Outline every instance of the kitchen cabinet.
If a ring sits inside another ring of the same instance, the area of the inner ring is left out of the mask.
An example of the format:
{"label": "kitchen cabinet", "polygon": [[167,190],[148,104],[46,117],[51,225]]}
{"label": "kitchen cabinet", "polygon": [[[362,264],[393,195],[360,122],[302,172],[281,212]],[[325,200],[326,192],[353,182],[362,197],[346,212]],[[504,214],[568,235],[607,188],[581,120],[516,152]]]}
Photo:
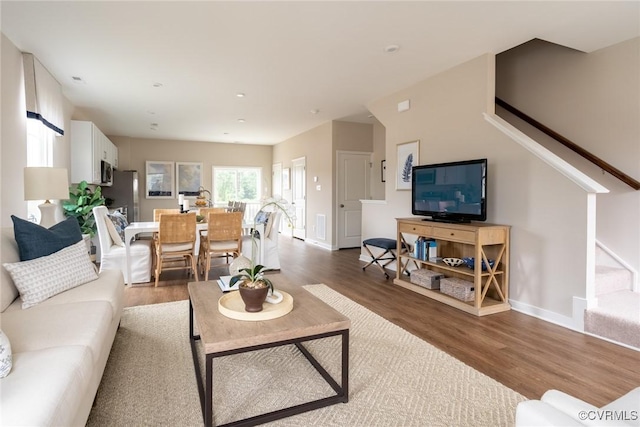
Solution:
{"label": "kitchen cabinet", "polygon": [[70,131],[71,173],[71,183],[77,183],[83,181],[93,184],[106,185],[101,182],[101,170],[102,160],[108,163],[113,167],[117,167],[118,162],[117,157],[117,147],[99,130],[95,124],[89,121],[80,121],[72,120]]}

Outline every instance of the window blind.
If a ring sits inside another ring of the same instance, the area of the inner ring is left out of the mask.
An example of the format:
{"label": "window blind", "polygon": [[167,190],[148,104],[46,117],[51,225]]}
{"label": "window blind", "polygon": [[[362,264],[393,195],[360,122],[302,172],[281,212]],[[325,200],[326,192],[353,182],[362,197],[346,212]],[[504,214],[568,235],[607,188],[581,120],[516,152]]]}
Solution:
{"label": "window blind", "polygon": [[27,113],[28,118],[36,119],[60,135],[64,135],[64,129],[63,102],[61,86],[32,53],[23,53],[23,63],[25,82],[25,89]]}

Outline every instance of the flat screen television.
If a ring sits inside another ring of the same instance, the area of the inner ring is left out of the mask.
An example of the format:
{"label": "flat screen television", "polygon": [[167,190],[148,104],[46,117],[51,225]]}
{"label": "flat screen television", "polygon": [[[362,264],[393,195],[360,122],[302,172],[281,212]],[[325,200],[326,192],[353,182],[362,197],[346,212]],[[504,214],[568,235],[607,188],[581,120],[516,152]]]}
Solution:
{"label": "flat screen television", "polygon": [[412,171],[412,215],[425,216],[437,221],[456,222],[486,221],[487,162],[487,158],[472,160],[426,165],[413,166]]}

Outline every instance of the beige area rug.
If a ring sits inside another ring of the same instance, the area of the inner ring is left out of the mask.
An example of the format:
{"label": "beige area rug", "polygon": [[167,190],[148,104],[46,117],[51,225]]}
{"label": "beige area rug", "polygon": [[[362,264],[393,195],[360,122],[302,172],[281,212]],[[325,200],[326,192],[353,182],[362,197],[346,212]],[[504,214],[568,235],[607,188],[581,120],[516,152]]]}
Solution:
{"label": "beige area rug", "polygon": [[[384,319],[324,285],[307,285],[306,289],[351,319],[349,399],[348,404],[338,404],[270,423],[281,426],[513,426],[516,406],[524,397]],[[188,301],[126,308],[89,421],[88,426],[192,426],[203,425],[188,336]],[[281,347],[214,359],[214,421],[220,424],[331,395],[333,391],[294,346]],[[338,336],[308,343],[307,347],[336,379],[340,380],[340,341]]]}

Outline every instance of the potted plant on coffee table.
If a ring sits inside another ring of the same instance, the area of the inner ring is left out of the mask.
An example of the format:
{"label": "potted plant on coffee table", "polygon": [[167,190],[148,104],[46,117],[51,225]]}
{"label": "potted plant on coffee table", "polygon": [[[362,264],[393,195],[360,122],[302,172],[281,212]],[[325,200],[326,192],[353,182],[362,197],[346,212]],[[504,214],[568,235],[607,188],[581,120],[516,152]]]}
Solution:
{"label": "potted plant on coffee table", "polygon": [[260,265],[253,266],[241,269],[238,274],[231,277],[230,282],[230,287],[234,287],[237,282],[240,296],[245,304],[245,311],[250,312],[257,312],[262,311],[264,303],[270,290],[273,293],[273,284],[268,278],[264,277],[264,266]]}

